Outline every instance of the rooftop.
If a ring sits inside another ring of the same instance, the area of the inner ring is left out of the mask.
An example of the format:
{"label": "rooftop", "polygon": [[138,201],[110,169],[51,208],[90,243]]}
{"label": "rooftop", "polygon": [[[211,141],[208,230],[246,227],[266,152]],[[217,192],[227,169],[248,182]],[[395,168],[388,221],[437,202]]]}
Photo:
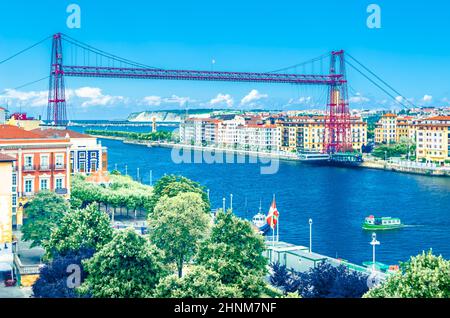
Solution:
{"label": "rooftop", "polygon": [[16,161],[16,159],[15,158],[5,154],[0,153],[0,162],[9,162]]}
{"label": "rooftop", "polygon": [[0,139],[37,139],[42,138],[42,136],[34,132],[28,131],[25,130],[16,126],[10,125],[0,125]]}
{"label": "rooftop", "polygon": [[43,128],[39,128],[32,130],[32,132],[38,134],[43,137],[50,138],[67,138],[67,134],[70,138],[96,138],[89,135],[76,132],[72,130],[64,129],[53,129],[49,128],[41,129]]}

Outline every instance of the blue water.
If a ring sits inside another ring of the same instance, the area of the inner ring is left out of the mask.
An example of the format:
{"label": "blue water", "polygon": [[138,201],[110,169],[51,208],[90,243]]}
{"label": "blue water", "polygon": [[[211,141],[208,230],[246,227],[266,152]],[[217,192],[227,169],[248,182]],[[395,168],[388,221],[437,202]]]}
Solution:
{"label": "blue water", "polygon": [[249,219],[258,212],[260,198],[262,201],[263,211],[267,212],[272,199],[272,194],[276,194],[278,211],[280,211],[280,240],[305,246],[309,245],[309,230],[308,219],[313,218],[313,251],[334,257],[340,257],[356,263],[372,259],[371,233],[361,230],[361,224],[365,216],[372,214],[380,216],[398,216],[409,226],[402,229],[377,233],[377,237],[381,244],[377,249],[377,261],[389,264],[395,264],[430,248],[436,253],[450,259],[450,178],[429,177],[366,169],[310,166],[297,162],[281,161],[278,173],[271,175],[261,175],[259,164],[175,164],[171,158],[171,149],[163,148],[149,148],[141,146],[124,144],[120,141],[102,140],[102,144],[108,147],[109,166],[112,170],[116,164],[119,170],[124,171],[127,163],[129,174],[136,178],[137,167],[144,183],[150,183],[150,169],[152,172],[154,181],[166,174],[180,174],[199,182],[209,189],[213,208],[222,207],[222,197],[227,196],[227,207],[229,203],[229,194],[233,193],[233,205],[235,214]]}

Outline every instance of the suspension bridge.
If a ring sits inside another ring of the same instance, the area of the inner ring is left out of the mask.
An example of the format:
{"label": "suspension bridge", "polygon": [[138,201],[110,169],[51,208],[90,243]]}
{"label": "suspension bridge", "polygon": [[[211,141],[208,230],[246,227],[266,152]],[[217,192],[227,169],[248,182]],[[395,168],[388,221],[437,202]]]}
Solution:
{"label": "suspension bridge", "polygon": [[[269,72],[241,72],[190,70],[158,68],[139,63],[111,54],[79,41],[65,34],[57,33],[40,41],[0,62],[2,64],[46,41],[52,40],[50,71],[50,76],[17,87],[21,88],[49,78],[48,92],[47,123],[56,126],[65,126],[68,121],[67,115],[65,77],[106,78],[131,79],[176,80],[201,81],[242,82],[286,84],[301,86],[317,86],[324,87],[327,93],[326,112],[325,118],[324,151],[330,153],[343,152],[352,149],[352,139],[348,92],[349,87],[346,72],[346,65],[350,66],[384,92],[396,102],[407,108],[412,104],[395,89],[356,59],[342,50],[333,51],[308,61]],[[305,65],[317,62],[323,63],[327,58],[329,62],[327,72],[323,74],[312,74],[300,73],[293,71]],[[65,59],[67,51],[71,53],[69,58]],[[398,101],[398,96],[402,96],[402,101]]]}

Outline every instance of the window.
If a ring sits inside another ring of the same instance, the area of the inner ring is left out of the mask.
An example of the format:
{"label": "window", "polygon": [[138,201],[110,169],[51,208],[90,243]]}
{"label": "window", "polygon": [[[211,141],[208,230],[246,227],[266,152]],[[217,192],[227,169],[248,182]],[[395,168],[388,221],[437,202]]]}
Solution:
{"label": "window", "polygon": [[57,154],[55,158],[55,163],[56,167],[60,168],[64,166],[64,158],[63,154]]}
{"label": "window", "polygon": [[12,185],[15,186],[17,185],[17,176],[14,172],[14,174],[12,174]]}
{"label": "window", "polygon": [[18,195],[14,194],[12,196],[12,205],[13,207],[17,206],[17,196]]}
{"label": "window", "polygon": [[92,152],[91,154],[91,158],[97,158],[97,153],[96,152]]}
{"label": "window", "polygon": [[26,155],[24,158],[24,169],[27,170],[31,170],[33,165],[33,156],[29,155]]}
{"label": "window", "polygon": [[49,157],[48,155],[44,155],[40,157],[41,162],[40,160],[41,169],[43,168],[45,169],[49,167]]}
{"label": "window", "polygon": [[33,189],[32,184],[32,180],[28,179],[29,180],[25,180],[24,186],[25,190],[25,193],[32,193]]}
{"label": "window", "polygon": [[48,179],[40,179],[40,190],[46,190],[50,189],[48,187]]}
{"label": "window", "polygon": [[55,188],[58,189],[62,189],[63,187],[63,179],[61,178],[57,178],[55,181]]}

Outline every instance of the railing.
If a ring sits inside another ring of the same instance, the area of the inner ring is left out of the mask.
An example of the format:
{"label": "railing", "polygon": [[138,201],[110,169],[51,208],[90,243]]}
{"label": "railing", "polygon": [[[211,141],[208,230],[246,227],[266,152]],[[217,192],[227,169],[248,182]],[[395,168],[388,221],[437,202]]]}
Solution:
{"label": "railing", "polygon": [[57,164],[53,165],[53,170],[65,170],[66,166],[65,164]]}
{"label": "railing", "polygon": [[24,165],[23,167],[23,171],[35,171],[36,169],[37,168],[33,165]]}
{"label": "railing", "polygon": [[40,171],[47,171],[51,170],[51,169],[50,165],[46,164],[48,165],[40,165]]}

